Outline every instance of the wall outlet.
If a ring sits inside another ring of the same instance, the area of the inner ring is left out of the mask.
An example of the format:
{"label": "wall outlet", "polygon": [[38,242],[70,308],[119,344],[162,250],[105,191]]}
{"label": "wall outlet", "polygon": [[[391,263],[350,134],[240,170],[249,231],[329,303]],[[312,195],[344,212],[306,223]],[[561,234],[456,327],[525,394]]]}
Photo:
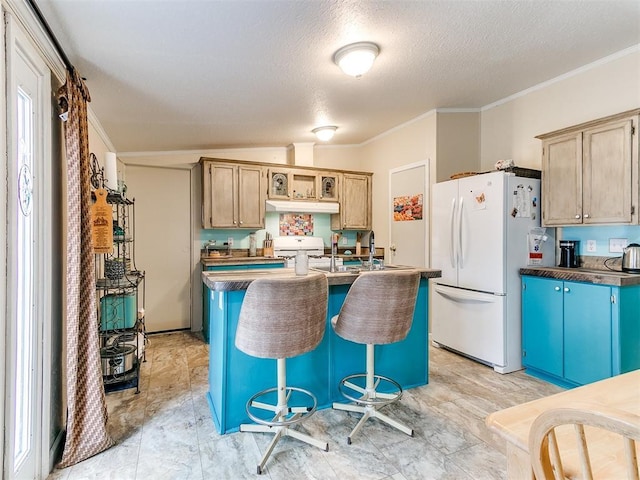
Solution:
{"label": "wall outlet", "polygon": [[348,238],[346,236],[342,236],[341,239],[343,245],[347,245],[348,243]]}
{"label": "wall outlet", "polygon": [[589,252],[596,252],[597,250],[597,245],[596,240],[587,240],[586,243],[586,251]]}
{"label": "wall outlet", "polygon": [[231,247],[233,246],[234,242],[234,241],[233,237],[228,237],[227,242],[228,246]]}
{"label": "wall outlet", "polygon": [[628,239],[626,238],[610,238],[609,241],[609,252],[612,253],[622,253],[624,248],[628,245]]}

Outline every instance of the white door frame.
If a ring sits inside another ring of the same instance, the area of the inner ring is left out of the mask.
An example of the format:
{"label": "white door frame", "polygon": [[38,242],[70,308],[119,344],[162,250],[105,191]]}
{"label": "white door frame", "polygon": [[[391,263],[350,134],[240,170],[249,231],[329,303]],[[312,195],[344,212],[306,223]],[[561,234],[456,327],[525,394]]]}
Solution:
{"label": "white door frame", "polygon": [[[34,94],[34,105],[37,113],[34,124],[34,138],[38,140],[35,146],[33,213],[35,217],[34,245],[34,292],[37,359],[35,376],[39,402],[36,409],[33,442],[36,478],[46,477],[49,472],[50,394],[51,390],[50,377],[47,373],[51,371],[52,273],[52,236],[51,102],[51,72],[35,46],[14,17],[6,12],[6,47],[7,57],[3,59],[3,81],[7,80],[7,88],[3,88],[2,103],[5,107],[6,115],[2,122],[6,122],[2,153],[4,157],[3,178],[8,178],[9,190],[2,189],[2,236],[11,250],[12,227],[4,231],[7,221],[11,222],[17,208],[17,202],[11,202],[9,196],[14,197],[16,186],[12,187],[13,174],[9,164],[17,154],[17,147],[14,140],[15,99],[17,88],[15,77],[15,65],[19,55],[37,78],[37,90]],[[15,288],[11,266],[3,248],[1,254],[2,264],[5,268],[0,302],[4,324],[2,337],[4,356],[0,361],[2,380],[2,421],[3,433],[2,448],[4,461],[2,473],[11,479],[12,469],[12,444],[3,440],[12,438],[12,424],[8,420],[15,408],[4,401],[10,393],[11,370],[15,356],[14,333],[11,316]]]}
{"label": "white door frame", "polygon": [[430,230],[430,186],[429,182],[430,168],[430,159],[426,159],[389,170],[388,177],[388,191],[389,195],[388,206],[388,232],[389,236],[388,240],[389,250],[389,256],[391,256],[392,238],[393,214],[393,195],[391,182],[392,174],[424,166],[424,187],[423,210],[424,225],[425,245],[425,267],[430,267],[430,238],[429,234]]}

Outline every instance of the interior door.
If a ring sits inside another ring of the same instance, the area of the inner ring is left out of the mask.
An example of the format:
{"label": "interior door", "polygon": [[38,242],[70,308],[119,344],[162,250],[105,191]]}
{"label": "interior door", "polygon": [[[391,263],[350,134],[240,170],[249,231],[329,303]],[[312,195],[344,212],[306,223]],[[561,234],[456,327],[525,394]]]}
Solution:
{"label": "interior door", "polygon": [[190,170],[173,168],[127,165],[126,172],[127,197],[135,200],[135,261],[137,269],[146,271],[145,286],[145,319],[147,332],[154,332],[187,329],[191,327],[191,303],[190,299],[191,261],[191,190]]}
{"label": "interior door", "polygon": [[429,223],[428,162],[421,162],[390,170],[389,183],[390,201],[393,209],[390,220],[390,241],[390,263],[394,264],[427,267],[429,247]]}

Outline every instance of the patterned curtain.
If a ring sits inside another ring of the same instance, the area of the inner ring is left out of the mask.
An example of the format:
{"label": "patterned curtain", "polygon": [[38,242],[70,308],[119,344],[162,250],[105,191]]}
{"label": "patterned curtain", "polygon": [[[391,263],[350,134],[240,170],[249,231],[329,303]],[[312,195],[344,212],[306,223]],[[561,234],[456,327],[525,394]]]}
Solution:
{"label": "patterned curtain", "polygon": [[92,247],[90,213],[91,203],[88,137],[87,104],[90,100],[89,91],[77,71],[67,72],[66,84],[59,89],[59,103],[64,115],[66,111],[65,140],[67,160],[67,211],[66,320],[66,359],[67,427],[65,445],[60,467],[67,467],[103,451],[114,444],[107,431],[107,412],[104,389],[102,382],[95,296],[95,261]]}

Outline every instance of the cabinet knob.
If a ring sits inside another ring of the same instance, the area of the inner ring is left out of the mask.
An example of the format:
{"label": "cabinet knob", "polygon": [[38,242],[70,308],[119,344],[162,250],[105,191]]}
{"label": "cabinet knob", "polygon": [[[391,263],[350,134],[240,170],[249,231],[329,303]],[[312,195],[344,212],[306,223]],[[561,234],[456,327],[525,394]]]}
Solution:
{"label": "cabinet knob", "polygon": [[241,221],[239,221],[239,224],[241,225],[244,223]]}
{"label": "cabinet knob", "polygon": [[564,290],[564,292],[570,292],[570,291],[569,287],[565,287]]}
{"label": "cabinet knob", "polygon": [[576,214],[575,217],[575,219],[580,219],[581,218],[580,214]]}
{"label": "cabinet knob", "polygon": [[589,218],[589,214],[584,214],[584,218]]}
{"label": "cabinet knob", "polygon": [[560,291],[560,287],[558,286],[557,286],[553,289],[556,291]]}

